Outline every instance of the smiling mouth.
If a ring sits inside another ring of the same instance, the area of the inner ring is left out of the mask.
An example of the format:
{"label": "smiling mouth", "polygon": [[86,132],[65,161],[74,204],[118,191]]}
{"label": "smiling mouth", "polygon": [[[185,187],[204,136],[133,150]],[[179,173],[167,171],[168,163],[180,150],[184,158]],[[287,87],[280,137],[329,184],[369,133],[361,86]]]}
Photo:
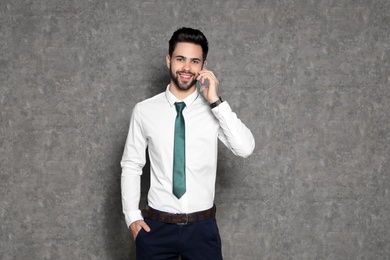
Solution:
{"label": "smiling mouth", "polygon": [[191,78],[195,76],[195,75],[191,73],[187,73],[179,72],[178,74],[181,80],[183,81],[187,81],[191,80]]}

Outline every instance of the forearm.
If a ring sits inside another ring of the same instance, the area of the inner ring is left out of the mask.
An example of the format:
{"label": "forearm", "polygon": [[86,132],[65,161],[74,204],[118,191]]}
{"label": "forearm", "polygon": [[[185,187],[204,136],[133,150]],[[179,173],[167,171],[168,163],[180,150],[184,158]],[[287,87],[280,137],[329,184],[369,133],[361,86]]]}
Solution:
{"label": "forearm", "polygon": [[139,173],[135,171],[129,169],[123,168],[122,170],[121,183],[122,203],[123,213],[124,213],[127,226],[129,227],[132,222],[143,219],[141,212],[139,209],[141,177]]}
{"label": "forearm", "polygon": [[139,208],[142,170],[146,161],[145,152],[147,144],[142,131],[142,124],[138,109],[138,105],[136,105],[133,111],[128,134],[121,162],[122,171],[121,180],[122,205],[127,225],[128,226],[133,222],[137,220],[143,219]]}
{"label": "forearm", "polygon": [[218,106],[211,110],[219,121],[221,129],[220,139],[224,144],[228,146],[235,155],[242,157],[248,157],[253,152],[255,145],[255,141],[253,135],[249,129],[245,126],[237,116],[231,109],[228,103],[225,101]]}

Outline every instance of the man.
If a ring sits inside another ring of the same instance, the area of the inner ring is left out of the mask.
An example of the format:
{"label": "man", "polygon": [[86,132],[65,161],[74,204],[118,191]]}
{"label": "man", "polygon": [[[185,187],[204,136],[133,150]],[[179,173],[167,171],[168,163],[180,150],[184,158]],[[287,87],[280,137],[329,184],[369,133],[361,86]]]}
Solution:
{"label": "man", "polygon": [[[250,131],[231,110],[229,104],[218,96],[219,83],[213,72],[205,68],[208,49],[208,41],[201,31],[189,28],[182,28],[174,32],[169,42],[169,53],[166,57],[166,63],[172,79],[164,92],[137,104],[133,110],[127,139],[121,164],[122,168],[122,177],[121,181],[123,210],[127,224],[131,231],[136,244],[137,260],[168,259],[188,259],[215,260],[222,259],[221,242],[215,216],[214,198],[217,163],[217,146],[219,139],[235,154],[242,157],[248,157],[253,151],[255,144],[253,136]],[[148,146],[151,180],[146,210],[139,210],[141,173],[146,161],[145,151]],[[197,89],[197,81],[201,87]]]}

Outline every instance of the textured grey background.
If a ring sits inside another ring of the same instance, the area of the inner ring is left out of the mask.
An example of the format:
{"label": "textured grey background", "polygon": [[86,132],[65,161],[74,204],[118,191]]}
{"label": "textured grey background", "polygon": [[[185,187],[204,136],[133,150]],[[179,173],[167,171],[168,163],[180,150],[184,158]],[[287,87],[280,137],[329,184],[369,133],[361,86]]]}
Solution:
{"label": "textured grey background", "polygon": [[245,159],[236,158],[224,147],[220,147],[216,202],[225,260],[280,259],[390,259],[390,29],[390,0],[356,0],[201,1],[69,0],[0,0],[0,7],[0,171],[0,259],[134,259],[134,246],[121,212],[120,189],[120,162],[131,112],[135,103],[164,90],[169,80],[164,58],[167,51],[167,42],[174,30],[182,26],[190,26],[202,29],[210,41],[209,68],[215,71],[221,82],[221,94],[255,135],[257,146],[252,157]]}

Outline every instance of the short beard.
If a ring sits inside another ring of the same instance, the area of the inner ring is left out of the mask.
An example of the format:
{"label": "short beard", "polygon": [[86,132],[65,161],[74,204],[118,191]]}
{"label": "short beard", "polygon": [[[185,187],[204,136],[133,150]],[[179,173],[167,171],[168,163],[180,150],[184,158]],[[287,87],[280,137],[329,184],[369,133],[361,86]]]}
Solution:
{"label": "short beard", "polygon": [[182,72],[183,71],[179,71],[174,74],[174,73],[170,68],[170,75],[172,80],[176,85],[179,89],[183,90],[187,90],[192,88],[196,83],[197,82],[196,77],[197,76],[193,73],[190,73],[194,76],[193,77],[192,81],[188,82],[185,84],[181,84],[178,79],[178,74]]}

